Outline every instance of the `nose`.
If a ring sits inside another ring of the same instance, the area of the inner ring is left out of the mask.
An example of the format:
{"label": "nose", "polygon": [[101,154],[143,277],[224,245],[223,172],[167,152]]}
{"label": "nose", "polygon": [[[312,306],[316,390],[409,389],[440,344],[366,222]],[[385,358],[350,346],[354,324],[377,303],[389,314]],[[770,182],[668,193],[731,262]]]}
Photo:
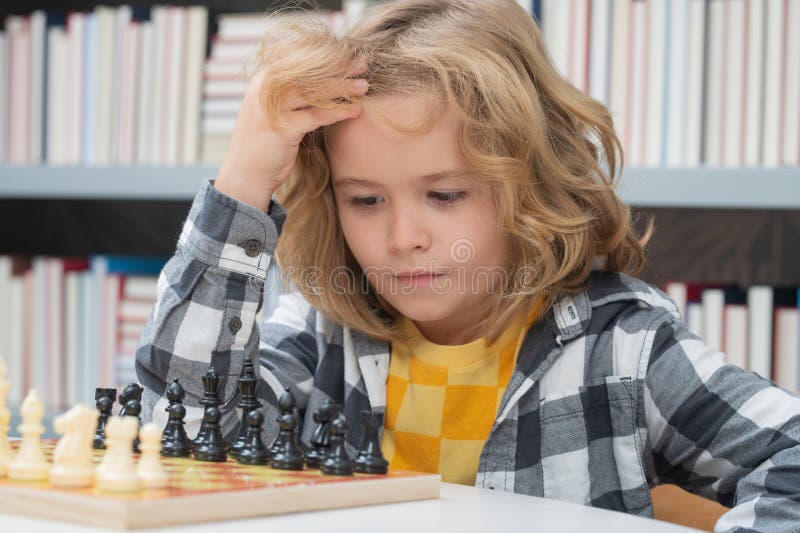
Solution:
{"label": "nose", "polygon": [[413,251],[423,251],[429,249],[431,242],[431,235],[428,226],[420,215],[414,209],[407,207],[397,206],[393,209],[389,222],[387,241],[390,251],[399,255],[407,254]]}

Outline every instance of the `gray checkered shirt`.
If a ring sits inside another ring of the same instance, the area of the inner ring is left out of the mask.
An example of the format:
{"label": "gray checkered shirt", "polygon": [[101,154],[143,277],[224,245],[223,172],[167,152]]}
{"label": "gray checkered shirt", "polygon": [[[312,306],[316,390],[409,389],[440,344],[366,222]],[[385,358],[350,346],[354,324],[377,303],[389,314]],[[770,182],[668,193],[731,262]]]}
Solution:
{"label": "gray checkered shirt", "polygon": [[[669,482],[732,508],[717,523],[717,531],[800,531],[800,399],[766,379],[725,363],[723,353],[709,347],[684,327],[674,302],[659,289],[625,274],[594,271],[583,294],[562,297],[547,316],[530,328],[520,349],[516,366],[480,457],[476,486],[567,501],[652,517],[650,486]],[[347,442],[351,450],[359,446],[363,435],[359,414],[362,409],[384,411],[391,346],[324,318],[295,290],[275,284],[276,263],[271,260],[286,213],[273,199],[267,214],[218,192],[207,179],[197,193],[174,254],[159,276],[158,298],[136,353],[137,377],[145,388],[143,417],[165,425],[166,387],[177,377],[187,392],[187,432],[193,437],[201,420],[202,377],[212,363],[222,377],[223,430],[229,441],[238,433],[239,420],[237,379],[247,356],[260,360],[259,398],[266,412],[265,440],[277,435],[277,398],[286,386],[294,392],[302,418],[301,439],[307,446],[314,424],[311,415],[326,398],[340,403],[349,422]]]}

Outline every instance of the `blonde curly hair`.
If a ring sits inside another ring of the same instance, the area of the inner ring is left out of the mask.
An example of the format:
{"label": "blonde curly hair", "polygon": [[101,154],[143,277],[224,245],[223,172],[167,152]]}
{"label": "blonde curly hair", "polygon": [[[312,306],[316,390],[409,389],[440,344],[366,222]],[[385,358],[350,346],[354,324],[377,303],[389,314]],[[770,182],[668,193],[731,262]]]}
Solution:
{"label": "blonde curly hair", "polygon": [[[364,96],[351,97],[367,111],[382,117],[374,99],[381,97],[427,95],[453,109],[461,122],[457,145],[467,165],[487,183],[500,226],[510,239],[511,258],[504,288],[496,293],[478,328],[490,344],[519,317],[545,313],[560,294],[581,292],[598,260],[604,270],[638,274],[646,264],[644,248],[653,233],[653,219],[649,220],[643,236],[636,234],[629,207],[617,195],[614,187],[623,163],[622,147],[607,108],[570,84],[556,69],[535,20],[513,0],[396,0],[369,6],[364,17],[342,32],[333,33],[321,17],[283,17],[277,12],[263,40],[255,71],[265,70],[259,98],[263,110],[274,122],[282,123],[280,104],[288,92],[301,92],[314,107],[337,108],[347,103],[325,98],[324,89],[331,78],[341,77],[356,56],[367,58],[370,89]],[[292,173],[275,195],[288,212],[276,252],[277,263],[312,306],[332,320],[390,342],[405,340],[396,328],[397,312],[369,286],[341,231],[332,186],[324,126],[304,136]],[[342,291],[342,272],[350,273],[350,291]],[[392,123],[398,131],[414,132]]]}

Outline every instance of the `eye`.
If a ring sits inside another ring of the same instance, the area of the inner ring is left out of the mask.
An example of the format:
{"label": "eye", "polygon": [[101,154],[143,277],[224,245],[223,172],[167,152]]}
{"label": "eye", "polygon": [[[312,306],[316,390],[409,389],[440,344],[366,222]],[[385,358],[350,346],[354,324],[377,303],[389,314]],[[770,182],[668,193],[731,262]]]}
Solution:
{"label": "eye", "polygon": [[368,196],[366,197],[355,197],[351,199],[351,204],[356,207],[364,208],[368,208],[377,205],[378,201],[378,197],[372,196]]}
{"label": "eye", "polygon": [[451,192],[437,191],[433,191],[429,194],[438,202],[443,205],[448,206],[453,205],[463,198],[467,196],[467,191],[455,191]]}
{"label": "eye", "polygon": [[[467,191],[431,191],[428,196],[442,206],[452,206],[468,195]],[[350,204],[356,208],[369,209],[377,206],[381,202],[381,198],[376,196],[364,196],[360,197],[354,197],[350,200]]]}

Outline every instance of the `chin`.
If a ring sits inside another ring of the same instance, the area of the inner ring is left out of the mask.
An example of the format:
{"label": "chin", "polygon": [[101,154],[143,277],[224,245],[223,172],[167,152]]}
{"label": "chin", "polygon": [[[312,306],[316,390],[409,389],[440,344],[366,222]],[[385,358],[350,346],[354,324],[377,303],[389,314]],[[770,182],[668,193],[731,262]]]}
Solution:
{"label": "chin", "polygon": [[441,320],[452,314],[447,311],[447,306],[442,305],[440,296],[438,302],[429,298],[412,301],[410,296],[395,296],[391,300],[387,300],[396,310],[406,317],[416,322],[428,322]]}

